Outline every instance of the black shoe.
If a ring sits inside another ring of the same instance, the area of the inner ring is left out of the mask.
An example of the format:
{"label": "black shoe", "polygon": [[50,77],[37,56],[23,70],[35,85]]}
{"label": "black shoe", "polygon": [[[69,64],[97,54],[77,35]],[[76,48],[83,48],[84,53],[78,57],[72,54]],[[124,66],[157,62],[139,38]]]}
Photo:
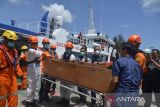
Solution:
{"label": "black shoe", "polygon": [[44,99],[45,101],[49,103],[52,102],[51,98],[48,97]]}
{"label": "black shoe", "polygon": [[62,98],[64,99],[62,99],[56,103],[60,104],[70,104],[70,100],[68,99]]}
{"label": "black shoe", "polygon": [[44,99],[40,99],[39,102],[39,104],[43,104]]}
{"label": "black shoe", "polygon": [[24,103],[25,107],[34,107],[33,102],[29,102],[25,101],[25,105]]}
{"label": "black shoe", "polygon": [[92,102],[91,107],[97,107],[97,106],[94,102],[93,104]]}
{"label": "black shoe", "polygon": [[35,100],[33,100],[33,107],[41,107],[41,103],[40,105],[39,101]]}
{"label": "black shoe", "polygon": [[20,103],[23,105],[26,105],[27,102],[24,100]]}

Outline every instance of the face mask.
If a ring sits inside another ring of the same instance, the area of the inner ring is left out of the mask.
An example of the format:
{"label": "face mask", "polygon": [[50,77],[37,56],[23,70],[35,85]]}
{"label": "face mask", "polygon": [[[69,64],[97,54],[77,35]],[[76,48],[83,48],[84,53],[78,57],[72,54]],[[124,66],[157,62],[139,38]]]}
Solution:
{"label": "face mask", "polygon": [[47,49],[49,48],[49,44],[44,44],[44,48]]}
{"label": "face mask", "polygon": [[7,44],[9,48],[14,48],[14,42],[8,42]]}
{"label": "face mask", "polygon": [[97,49],[95,52],[96,55],[99,55],[100,53],[99,49],[98,51]]}
{"label": "face mask", "polygon": [[84,52],[80,52],[80,56],[85,56],[85,53]]}
{"label": "face mask", "polygon": [[25,49],[21,51],[24,53],[28,52],[28,49]]}
{"label": "face mask", "polygon": [[55,49],[51,49],[52,52],[55,52],[57,50]]}
{"label": "face mask", "polygon": [[34,49],[37,50],[38,46],[36,45],[33,45],[30,47]]}

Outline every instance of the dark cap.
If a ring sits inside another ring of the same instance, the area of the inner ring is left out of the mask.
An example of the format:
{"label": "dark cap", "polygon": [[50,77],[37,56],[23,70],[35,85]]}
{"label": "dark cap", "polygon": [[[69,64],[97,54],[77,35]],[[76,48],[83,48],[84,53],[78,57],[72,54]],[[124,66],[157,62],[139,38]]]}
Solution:
{"label": "dark cap", "polygon": [[130,43],[128,42],[124,42],[122,45],[122,50],[126,49],[128,53],[132,54],[130,55],[135,55],[137,52],[138,51],[136,47]]}

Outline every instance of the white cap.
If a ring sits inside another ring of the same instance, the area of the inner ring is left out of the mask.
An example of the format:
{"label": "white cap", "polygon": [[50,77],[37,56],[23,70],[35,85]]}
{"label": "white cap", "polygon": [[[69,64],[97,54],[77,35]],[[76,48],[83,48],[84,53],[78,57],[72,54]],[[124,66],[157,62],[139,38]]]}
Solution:
{"label": "white cap", "polygon": [[150,49],[146,49],[143,51],[147,54],[150,54],[151,52],[151,50]]}

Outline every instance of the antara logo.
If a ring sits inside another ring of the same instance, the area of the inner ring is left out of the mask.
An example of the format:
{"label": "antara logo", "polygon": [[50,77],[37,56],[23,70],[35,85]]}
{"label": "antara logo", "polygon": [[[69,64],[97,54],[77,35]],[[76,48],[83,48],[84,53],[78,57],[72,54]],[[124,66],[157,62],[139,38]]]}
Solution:
{"label": "antara logo", "polygon": [[137,102],[141,101],[145,102],[145,99],[142,97],[118,97],[116,100],[116,102]]}
{"label": "antara logo", "polygon": [[108,102],[145,102],[145,99],[142,97],[119,97],[111,96],[107,96],[106,99]]}

